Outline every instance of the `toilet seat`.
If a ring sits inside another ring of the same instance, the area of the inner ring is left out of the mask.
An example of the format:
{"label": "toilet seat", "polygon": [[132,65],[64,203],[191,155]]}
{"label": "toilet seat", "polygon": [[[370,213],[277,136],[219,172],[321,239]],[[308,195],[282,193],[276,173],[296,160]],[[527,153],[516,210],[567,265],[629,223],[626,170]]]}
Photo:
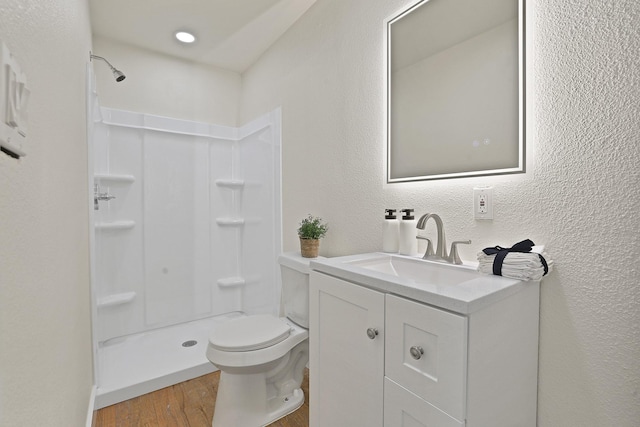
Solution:
{"label": "toilet seat", "polygon": [[209,337],[209,342],[212,347],[218,350],[232,352],[243,352],[262,349],[272,346],[286,339],[291,334],[291,327],[280,319],[270,315],[253,315],[232,320],[221,325],[212,331]]}
{"label": "toilet seat", "polygon": [[[217,339],[220,331],[220,326],[225,326],[245,318],[239,318],[225,323],[216,327],[217,331],[210,333],[206,356],[214,365],[220,369],[229,369],[255,367],[259,365],[271,363],[284,356],[294,347],[308,338],[308,331],[285,318],[278,319],[271,316],[265,316],[271,319],[279,320],[288,330],[284,335],[286,337],[278,342],[273,343],[277,339],[267,340],[266,343],[272,342],[271,346],[264,346],[260,349],[240,351],[228,342],[221,342]],[[232,337],[234,341],[247,340],[240,336],[236,335]],[[266,323],[264,317],[260,316],[255,320],[259,323],[262,322]],[[235,349],[231,351],[218,348],[221,345],[225,347]],[[240,347],[247,347],[247,343],[243,342]],[[256,342],[252,342],[250,346],[261,346],[256,344]],[[250,325],[255,321],[248,320]],[[257,316],[246,316],[253,318]],[[259,340],[264,343],[266,340]],[[271,323],[271,320],[266,321]]]}

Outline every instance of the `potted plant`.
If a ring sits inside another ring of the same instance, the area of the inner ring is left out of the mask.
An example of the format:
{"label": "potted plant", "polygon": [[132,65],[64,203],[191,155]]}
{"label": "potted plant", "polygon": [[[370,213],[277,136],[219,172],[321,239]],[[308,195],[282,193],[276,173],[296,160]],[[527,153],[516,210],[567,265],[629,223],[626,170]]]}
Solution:
{"label": "potted plant", "polygon": [[314,258],[318,256],[319,246],[319,239],[323,238],[328,230],[328,226],[321,218],[312,216],[310,213],[308,217],[302,220],[298,229],[298,235],[300,239],[301,249],[302,256],[308,258]]}

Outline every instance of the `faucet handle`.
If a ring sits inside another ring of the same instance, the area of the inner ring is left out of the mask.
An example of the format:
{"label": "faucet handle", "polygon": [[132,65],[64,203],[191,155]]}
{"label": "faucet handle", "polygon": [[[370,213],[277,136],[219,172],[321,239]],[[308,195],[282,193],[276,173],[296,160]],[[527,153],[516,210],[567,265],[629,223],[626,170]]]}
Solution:
{"label": "faucet handle", "polygon": [[471,244],[471,240],[466,240],[464,241],[456,241],[452,242],[451,247],[450,253],[448,259],[450,263],[458,265],[462,264],[462,262],[458,254],[457,245],[460,244]]}
{"label": "faucet handle", "polygon": [[431,239],[421,236],[417,235],[419,236],[416,236],[416,239],[422,240],[426,240],[427,242],[427,246],[423,259],[427,259],[427,258],[432,256],[435,254],[433,249],[433,245],[432,244]]}

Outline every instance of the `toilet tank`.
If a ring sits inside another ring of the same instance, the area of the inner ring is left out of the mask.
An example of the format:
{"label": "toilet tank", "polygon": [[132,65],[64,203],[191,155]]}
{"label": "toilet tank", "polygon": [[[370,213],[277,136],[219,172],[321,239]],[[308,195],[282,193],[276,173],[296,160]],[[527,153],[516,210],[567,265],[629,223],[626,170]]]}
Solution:
{"label": "toilet tank", "polygon": [[299,252],[282,253],[278,259],[281,268],[282,290],[282,302],[285,316],[300,326],[305,328],[309,328],[309,288],[310,258],[303,258]]}

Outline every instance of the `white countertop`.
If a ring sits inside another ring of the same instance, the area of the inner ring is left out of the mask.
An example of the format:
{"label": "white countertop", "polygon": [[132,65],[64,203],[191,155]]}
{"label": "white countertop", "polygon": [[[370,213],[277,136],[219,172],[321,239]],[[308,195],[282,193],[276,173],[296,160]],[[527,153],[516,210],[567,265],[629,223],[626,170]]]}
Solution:
{"label": "white countertop", "polygon": [[[355,255],[310,260],[311,269],[323,273],[383,292],[393,294],[463,314],[468,314],[483,308],[518,292],[530,283],[493,275],[487,275],[477,272],[475,266],[465,265],[460,266],[425,260],[418,257],[414,257],[383,253],[366,253]],[[408,276],[392,274],[391,258],[409,266],[415,266],[418,272]],[[419,277],[419,270],[425,270],[425,277]],[[439,277],[439,279],[427,278],[426,276]],[[375,269],[366,266],[369,265],[376,265]]]}

